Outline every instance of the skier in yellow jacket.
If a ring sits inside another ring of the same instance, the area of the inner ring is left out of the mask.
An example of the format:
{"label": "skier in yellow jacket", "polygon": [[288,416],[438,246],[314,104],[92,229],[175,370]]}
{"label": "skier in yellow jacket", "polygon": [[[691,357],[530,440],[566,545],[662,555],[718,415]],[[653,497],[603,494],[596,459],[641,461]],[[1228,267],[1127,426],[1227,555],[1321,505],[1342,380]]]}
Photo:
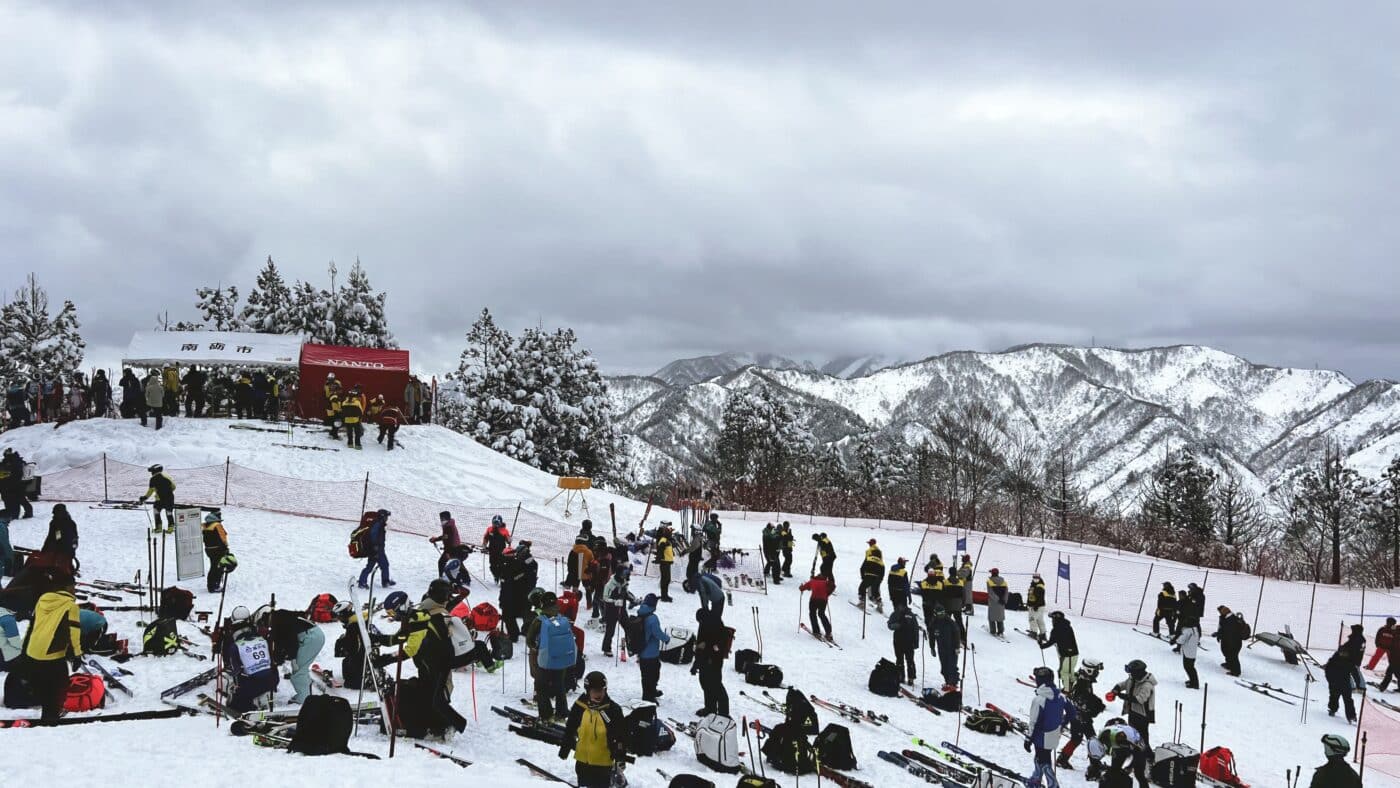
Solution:
{"label": "skier in yellow jacket", "polygon": [[577,784],[580,788],[608,788],[613,784],[612,777],[624,755],[624,716],[621,708],[608,696],[606,677],[601,672],[593,671],[586,676],[584,682],[585,690],[571,709],[566,724],[564,738],[559,751],[559,758],[567,759],[571,751],[575,752]]}
{"label": "skier in yellow jacket", "polygon": [[38,598],[31,625],[24,644],[25,661],[23,670],[34,694],[42,704],[41,724],[48,725],[56,724],[62,712],[69,685],[69,659],[78,665],[82,654],[80,620],[71,576],[62,576],[48,580],[48,590]]}

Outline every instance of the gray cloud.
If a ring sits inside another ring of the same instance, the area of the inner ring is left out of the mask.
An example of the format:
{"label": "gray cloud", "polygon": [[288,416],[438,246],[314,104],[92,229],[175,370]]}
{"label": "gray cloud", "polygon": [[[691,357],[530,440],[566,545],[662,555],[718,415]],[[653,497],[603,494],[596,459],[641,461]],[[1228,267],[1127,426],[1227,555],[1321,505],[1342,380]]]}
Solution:
{"label": "gray cloud", "polygon": [[194,286],[221,280],[246,286],[268,253],[292,275],[322,281],[327,260],[364,259],[375,285],[389,289],[392,326],[428,369],[452,364],[472,316],[487,305],[508,325],[572,325],[611,371],[647,371],[679,355],[756,348],[797,356],[876,353],[912,358],[956,348],[993,349],[1022,342],[1209,343],[1267,363],[1334,366],[1358,377],[1397,375],[1393,201],[1396,63],[1387,55],[1398,12],[1392,4],[1353,5],[1345,15],[1305,4],[1186,5],[1125,15],[1120,4],[1084,3],[1019,9],[1013,18],[917,3],[563,4],[546,7],[499,2],[464,10],[451,3],[199,6],[0,4],[0,265],[9,290],[31,269],[58,295],[78,301],[95,360],[110,363],[133,329],[149,327],[157,310],[188,317]]}

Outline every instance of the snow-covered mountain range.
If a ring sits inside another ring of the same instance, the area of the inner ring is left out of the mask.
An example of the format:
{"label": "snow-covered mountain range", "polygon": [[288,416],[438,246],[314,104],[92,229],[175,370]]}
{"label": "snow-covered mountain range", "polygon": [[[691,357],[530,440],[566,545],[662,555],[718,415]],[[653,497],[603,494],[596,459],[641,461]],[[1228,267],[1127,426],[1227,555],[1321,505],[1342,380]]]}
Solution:
{"label": "snow-covered mountain range", "polygon": [[806,360],[797,360],[779,355],[760,352],[729,352],[718,354],[682,359],[670,363],[658,370],[651,376],[673,386],[685,386],[706,381],[751,366],[775,370],[797,370],[820,373],[844,379],[867,375],[897,363],[882,356],[840,356],[822,364]]}
{"label": "snow-covered mountain range", "polygon": [[[673,363],[653,377],[624,376],[610,379],[611,394],[635,467],[643,478],[665,477],[695,466],[697,454],[712,444],[727,397],[736,390],[761,386],[799,407],[819,441],[834,442],[871,431],[915,439],[926,432],[943,410],[976,400],[1004,415],[1012,434],[1026,437],[1045,451],[1066,449],[1080,482],[1092,499],[1132,509],[1144,475],[1172,448],[1187,444],[1200,447],[1213,464],[1240,474],[1253,490],[1263,494],[1271,481],[1317,454],[1325,441],[1334,441],[1355,468],[1376,476],[1400,450],[1400,384],[1388,380],[1356,383],[1337,371],[1267,367],[1215,349],[1190,345],[1128,350],[1036,344],[995,353],[954,352],[845,378],[798,363],[725,367],[744,358],[738,354]],[[704,368],[698,361],[708,361],[712,375],[698,381],[679,376],[677,364],[696,375]]]}

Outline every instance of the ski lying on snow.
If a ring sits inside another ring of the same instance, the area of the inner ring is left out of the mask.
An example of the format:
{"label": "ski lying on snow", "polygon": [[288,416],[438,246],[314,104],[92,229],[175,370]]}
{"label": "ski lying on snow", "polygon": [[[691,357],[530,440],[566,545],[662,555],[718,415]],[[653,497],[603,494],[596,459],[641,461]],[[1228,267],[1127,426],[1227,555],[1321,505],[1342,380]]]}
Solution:
{"label": "ski lying on snow", "polygon": [[436,757],[450,761],[464,768],[471,766],[472,762],[442,751],[433,748],[414,741],[414,747],[423,750]]}
{"label": "ski lying on snow", "polygon": [[942,741],[941,748],[963,757],[992,771],[1003,776],[1028,784],[1032,783],[1029,778],[976,754],[961,748],[947,741]]}
{"label": "ski lying on snow", "polygon": [[523,758],[518,758],[515,762],[525,767],[535,775],[549,780],[567,785],[573,786],[577,788],[575,784],[548,771],[538,766]]}
{"label": "ski lying on snow", "polygon": [[936,715],[941,715],[942,711],[932,706],[919,695],[914,693],[903,686],[899,686],[900,695],[911,701],[928,711]]}
{"label": "ski lying on snow", "polygon": [[902,768],[914,775],[933,785],[944,786],[944,781],[942,777],[930,769],[920,764],[914,762],[899,753],[880,750],[877,754],[879,758]]}
{"label": "ski lying on snow", "polygon": [[1242,680],[1236,680],[1236,684],[1252,691],[1280,702],[1290,705],[1297,705],[1296,702],[1275,694],[1262,686],[1258,686]]}
{"label": "ski lying on snow", "polygon": [[129,697],[134,697],[133,692],[126,686],[105,666],[94,658],[88,657],[85,664],[98,671],[104,678],[106,685],[124,693]]}
{"label": "ski lying on snow", "polygon": [[[1133,631],[1169,644],[1175,646],[1179,645],[1174,643],[1171,639],[1160,634],[1151,632],[1144,630],[1133,628]],[[1198,641],[1197,647],[1203,651],[1211,651],[1205,644],[1203,640]]]}
{"label": "ski lying on snow", "polygon": [[782,714],[786,714],[786,709],[784,705],[774,700],[770,697],[760,697],[751,695],[740,689],[740,695],[771,710]]}
{"label": "ski lying on snow", "polygon": [[1002,716],[1014,729],[1023,734],[1029,734],[1029,727],[1028,723],[1007,711],[991,703],[986,703],[986,708]]}
{"label": "ski lying on snow", "polygon": [[[1303,700],[1303,696],[1297,693],[1265,683],[1254,682],[1242,679],[1237,679],[1236,683],[1241,685],[1265,690]],[[1308,700],[1312,701],[1316,699],[1309,698]],[[1378,686],[1373,683],[1372,686]]]}
{"label": "ski lying on snow", "polygon": [[921,764],[958,784],[974,784],[977,779],[976,771],[966,769],[948,760],[941,760],[919,751],[905,748],[900,752],[903,756]]}
{"label": "ski lying on snow", "polygon": [[215,679],[218,672],[216,668],[211,668],[162,692],[160,698],[165,699],[179,697]]}
{"label": "ski lying on snow", "polygon": [[819,765],[819,775],[844,788],[875,788],[872,784],[846,774],[824,765]]}
{"label": "ski lying on snow", "polygon": [[[187,709],[172,708],[170,709],[161,709],[89,716],[85,717],[73,716],[62,717],[56,721],[55,725],[72,725],[93,723],[164,719],[177,718],[193,712]],[[0,726],[9,727],[24,727],[21,723],[32,723],[36,720],[29,718],[0,720]]]}

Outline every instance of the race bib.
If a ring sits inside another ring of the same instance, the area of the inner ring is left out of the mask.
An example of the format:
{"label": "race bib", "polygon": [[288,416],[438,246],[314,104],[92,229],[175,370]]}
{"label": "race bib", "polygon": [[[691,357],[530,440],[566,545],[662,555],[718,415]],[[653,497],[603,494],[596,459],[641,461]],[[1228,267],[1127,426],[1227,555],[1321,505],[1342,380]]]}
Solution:
{"label": "race bib", "polygon": [[271,667],[270,651],[266,641],[259,639],[239,642],[237,646],[244,673],[250,675],[267,670]]}

